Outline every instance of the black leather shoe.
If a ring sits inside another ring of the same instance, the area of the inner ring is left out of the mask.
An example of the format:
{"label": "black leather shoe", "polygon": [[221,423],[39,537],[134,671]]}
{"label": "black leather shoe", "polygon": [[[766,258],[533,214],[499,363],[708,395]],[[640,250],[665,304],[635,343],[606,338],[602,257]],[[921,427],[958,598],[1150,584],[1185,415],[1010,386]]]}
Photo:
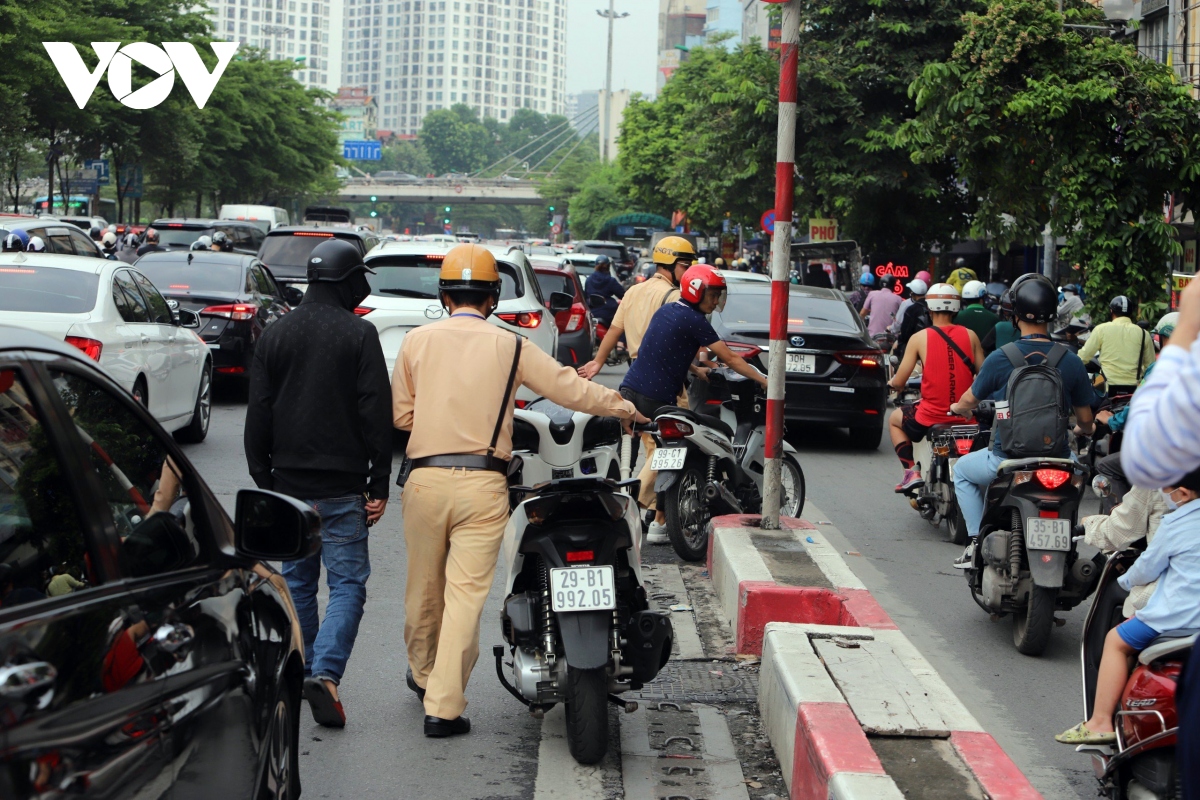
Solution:
{"label": "black leather shoe", "polygon": [[427,715],[424,721],[424,734],[428,737],[445,737],[468,733],[470,729],[470,720],[464,716],[449,720]]}
{"label": "black leather shoe", "polygon": [[423,701],[425,697],[426,690],[417,685],[410,667],[407,671],[406,676],[406,685],[416,694],[419,699]]}

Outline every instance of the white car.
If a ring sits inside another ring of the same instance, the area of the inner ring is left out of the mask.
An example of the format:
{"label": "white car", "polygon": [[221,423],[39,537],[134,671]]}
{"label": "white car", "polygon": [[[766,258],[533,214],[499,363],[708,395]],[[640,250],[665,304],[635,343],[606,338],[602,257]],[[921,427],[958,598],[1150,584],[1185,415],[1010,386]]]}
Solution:
{"label": "white car", "polygon": [[[365,263],[378,274],[367,276],[373,293],[360,304],[359,312],[378,329],[389,375],[393,370],[407,332],[422,325],[445,318],[446,314],[438,298],[438,283],[441,264],[453,243],[411,242],[383,242],[366,254]],[[557,353],[558,331],[553,312],[570,308],[574,299],[564,294],[559,300],[560,308],[551,308],[543,297],[533,269],[519,246],[486,246],[496,258],[502,282],[501,295],[497,310],[488,321],[527,337],[542,350],[552,356]],[[527,401],[535,398],[535,394],[523,387],[517,393],[518,399]]]}
{"label": "white car", "polygon": [[174,431],[181,441],[198,442],[206,437],[210,421],[212,363],[207,346],[195,331],[200,319],[188,311],[174,312],[168,302],[142,273],[122,262],[76,256],[27,253],[0,253],[0,324],[36,330],[78,347],[149,410],[167,431]]}

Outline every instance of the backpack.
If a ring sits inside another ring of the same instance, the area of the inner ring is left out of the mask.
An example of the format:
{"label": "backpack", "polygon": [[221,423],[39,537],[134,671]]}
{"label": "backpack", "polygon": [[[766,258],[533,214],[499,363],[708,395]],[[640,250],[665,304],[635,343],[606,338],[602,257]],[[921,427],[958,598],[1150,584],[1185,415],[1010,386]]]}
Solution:
{"label": "backpack", "polygon": [[1007,382],[1008,415],[1002,419],[997,413],[996,426],[1000,447],[1012,458],[1060,457],[1067,449],[1068,410],[1066,406],[1063,379],[1056,367],[1069,350],[1061,344],[1055,344],[1040,364],[1029,364],[1026,357],[1014,342],[1000,348],[1014,368]]}

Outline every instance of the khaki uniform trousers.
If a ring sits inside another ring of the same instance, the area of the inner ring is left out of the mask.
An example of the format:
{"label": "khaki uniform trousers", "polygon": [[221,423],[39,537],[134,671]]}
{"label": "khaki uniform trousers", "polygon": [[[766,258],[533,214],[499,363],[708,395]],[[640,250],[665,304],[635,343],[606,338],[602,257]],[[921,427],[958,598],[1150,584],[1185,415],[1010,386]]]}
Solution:
{"label": "khaki uniform trousers", "polygon": [[[656,448],[656,442],[651,434],[642,434],[642,441],[645,453],[645,460],[638,475],[640,483],[638,502],[644,509],[657,510],[657,496],[654,488],[657,476],[657,472],[650,469],[650,463]],[[688,399],[686,389],[677,399],[676,406],[683,408],[688,408]]]}
{"label": "khaki uniform trousers", "polygon": [[426,689],[425,706],[426,714],[444,719],[457,719],[466,707],[465,688],[478,657],[481,614],[493,580],[498,555],[509,514],[506,477],[494,472],[436,468],[414,469],[403,490],[402,500],[408,561],[404,633],[408,662],[417,685]]}

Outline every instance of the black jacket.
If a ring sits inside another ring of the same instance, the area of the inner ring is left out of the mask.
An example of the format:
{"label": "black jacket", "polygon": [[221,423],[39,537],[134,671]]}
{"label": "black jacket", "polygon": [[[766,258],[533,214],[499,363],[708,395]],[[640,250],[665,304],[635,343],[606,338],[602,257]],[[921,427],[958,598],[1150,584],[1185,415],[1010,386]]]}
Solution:
{"label": "black jacket", "polygon": [[387,499],[392,456],[392,424],[390,384],[376,328],[337,301],[336,291],[323,291],[328,284],[312,284],[303,304],[267,328],[255,349],[244,433],[244,444],[250,474],[260,488],[273,489],[272,470],[304,471],[315,479],[327,473],[332,481],[344,481],[347,474],[361,476],[372,499]]}

